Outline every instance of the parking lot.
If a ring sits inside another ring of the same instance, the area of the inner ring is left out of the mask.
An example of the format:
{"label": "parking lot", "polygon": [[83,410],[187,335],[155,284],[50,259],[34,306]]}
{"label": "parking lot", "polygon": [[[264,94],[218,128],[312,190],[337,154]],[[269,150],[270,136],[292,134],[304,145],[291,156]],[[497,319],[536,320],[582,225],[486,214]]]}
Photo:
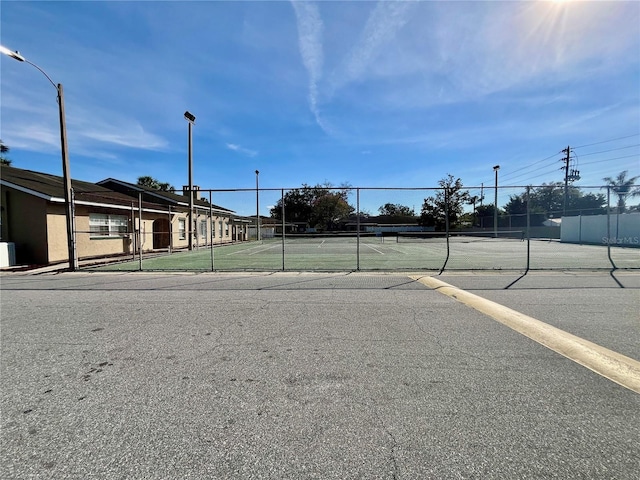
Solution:
{"label": "parking lot", "polygon": [[[1,478],[158,478],[636,478],[640,456],[640,395],[512,330],[479,311],[401,273],[57,273],[1,275],[2,452],[0,458]],[[636,360],[640,359],[640,274],[628,272],[535,272],[527,275],[499,272],[442,274],[439,279]]]}

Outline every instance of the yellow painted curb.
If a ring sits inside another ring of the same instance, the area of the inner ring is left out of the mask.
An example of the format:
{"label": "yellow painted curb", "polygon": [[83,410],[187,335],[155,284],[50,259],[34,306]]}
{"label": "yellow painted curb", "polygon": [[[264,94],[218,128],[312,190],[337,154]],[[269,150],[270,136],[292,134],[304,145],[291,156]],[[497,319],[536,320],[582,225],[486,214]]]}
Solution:
{"label": "yellow painted curb", "polygon": [[640,362],[581,338],[504,306],[460,289],[435,278],[422,276],[412,275],[411,278],[430,288],[453,298],[491,317],[501,323],[526,336],[552,350],[605,377],[635,392],[640,394]]}

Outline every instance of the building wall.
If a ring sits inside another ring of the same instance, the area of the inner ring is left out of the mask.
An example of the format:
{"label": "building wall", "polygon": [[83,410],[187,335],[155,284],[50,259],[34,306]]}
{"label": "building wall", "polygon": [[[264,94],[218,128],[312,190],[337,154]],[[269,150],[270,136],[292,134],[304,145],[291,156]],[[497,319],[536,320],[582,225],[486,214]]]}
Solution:
{"label": "building wall", "polygon": [[[137,251],[138,243],[142,241],[142,251],[146,252],[154,249],[154,220],[164,219],[164,226],[170,225],[171,234],[167,231],[162,243],[170,242],[171,249],[188,248],[188,237],[180,238],[179,223],[181,219],[187,224],[187,212],[176,212],[168,213],[143,211],[141,224],[137,219],[139,213],[138,209],[125,209],[96,206],[89,206],[75,203],[74,227],[78,259],[96,258],[118,255],[132,255]],[[0,190],[0,233],[4,242],[11,242],[15,244],[16,260],[18,264],[48,264],[68,261],[68,248],[66,232],[66,220],[64,204],[51,202],[14,189],[3,186]],[[196,229],[203,219],[206,223],[206,235],[197,228],[193,246],[207,246],[211,244],[211,234],[213,228],[213,244],[219,244],[247,240],[247,230],[245,225],[232,225],[229,217],[217,216],[210,218],[208,212],[196,216]],[[90,217],[91,213],[121,215],[128,219],[127,233],[101,238],[91,234]],[[139,225],[140,234],[136,236],[136,229]],[[160,234],[156,228],[156,235]]]}
{"label": "building wall", "polygon": [[47,203],[46,223],[47,227],[46,236],[46,247],[48,251],[48,263],[52,263],[68,261],[68,246],[66,228],[66,216],[64,204],[59,204]]}
{"label": "building wall", "polygon": [[50,262],[47,247],[47,223],[46,218],[47,202],[43,199],[3,186],[0,189],[0,209],[2,216],[2,240],[15,243],[16,263],[20,265],[29,264],[46,264]]}
{"label": "building wall", "polygon": [[[132,232],[131,221],[131,211],[126,209],[116,209],[101,207],[80,205],[76,204],[75,209],[76,250],[78,259],[83,259],[104,256],[109,256],[121,254],[133,254],[132,239],[132,235],[97,238],[91,234],[90,227],[90,214],[108,214],[126,216],[128,220],[128,231]],[[64,259],[67,259],[66,245],[65,244]],[[64,225],[57,227],[64,228]]]}

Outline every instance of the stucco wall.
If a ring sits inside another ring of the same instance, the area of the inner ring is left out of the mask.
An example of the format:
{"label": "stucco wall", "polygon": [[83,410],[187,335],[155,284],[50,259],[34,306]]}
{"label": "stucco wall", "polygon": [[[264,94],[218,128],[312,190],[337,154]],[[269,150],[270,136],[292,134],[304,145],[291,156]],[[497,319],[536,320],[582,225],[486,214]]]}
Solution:
{"label": "stucco wall", "polygon": [[120,236],[97,238],[90,233],[90,214],[109,214],[125,216],[128,218],[128,228],[131,232],[131,211],[80,205],[76,204],[75,209],[75,218],[76,248],[78,259],[124,254],[129,254],[133,252],[131,245],[130,236],[124,238]]}
{"label": "stucco wall", "polygon": [[47,229],[46,242],[48,251],[49,263],[68,261],[68,246],[66,230],[66,216],[64,204],[53,204],[49,203],[47,211],[46,220]]}
{"label": "stucco wall", "polygon": [[15,243],[17,264],[46,264],[50,261],[47,249],[47,229],[46,214],[47,204],[44,200],[4,186],[0,190],[0,195],[2,211],[2,240]]}

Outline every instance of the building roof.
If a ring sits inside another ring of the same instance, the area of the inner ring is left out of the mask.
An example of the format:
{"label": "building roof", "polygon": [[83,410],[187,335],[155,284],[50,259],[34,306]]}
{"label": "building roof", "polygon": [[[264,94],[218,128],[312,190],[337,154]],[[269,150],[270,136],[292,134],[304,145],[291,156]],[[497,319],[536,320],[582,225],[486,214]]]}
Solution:
{"label": "building roof", "polygon": [[[35,171],[21,169],[4,165],[0,169],[0,184],[5,185],[52,202],[64,202],[64,181],[62,177]],[[91,183],[72,179],[71,184],[77,201],[94,201],[101,200],[119,205],[127,205],[131,204],[131,198],[104,187]]]}
{"label": "building roof", "polygon": [[[167,205],[187,207],[189,206],[188,196],[180,195],[173,192],[163,191],[141,185],[131,183],[112,178],[108,178],[96,183],[99,185],[119,192],[137,198],[139,193],[143,193],[143,199],[149,201],[161,203]],[[194,204],[196,207],[210,209],[210,204],[206,201],[200,199],[194,198]],[[215,211],[229,214],[234,212],[232,210],[213,204],[211,206]]]}
{"label": "building roof", "polygon": [[[138,206],[138,191],[143,193],[142,209],[151,210],[165,211],[169,205],[181,211],[188,210],[188,198],[169,192],[163,192],[114,179],[103,180],[97,184],[71,179],[75,204],[89,204],[108,207],[113,206],[130,208],[133,202]],[[2,165],[0,169],[0,184],[35,196],[54,203],[64,203],[64,181],[62,177],[54,175]],[[213,205],[214,211],[228,215],[234,214],[231,210]],[[209,203],[201,200],[193,201],[200,209],[205,208],[209,210]]]}

